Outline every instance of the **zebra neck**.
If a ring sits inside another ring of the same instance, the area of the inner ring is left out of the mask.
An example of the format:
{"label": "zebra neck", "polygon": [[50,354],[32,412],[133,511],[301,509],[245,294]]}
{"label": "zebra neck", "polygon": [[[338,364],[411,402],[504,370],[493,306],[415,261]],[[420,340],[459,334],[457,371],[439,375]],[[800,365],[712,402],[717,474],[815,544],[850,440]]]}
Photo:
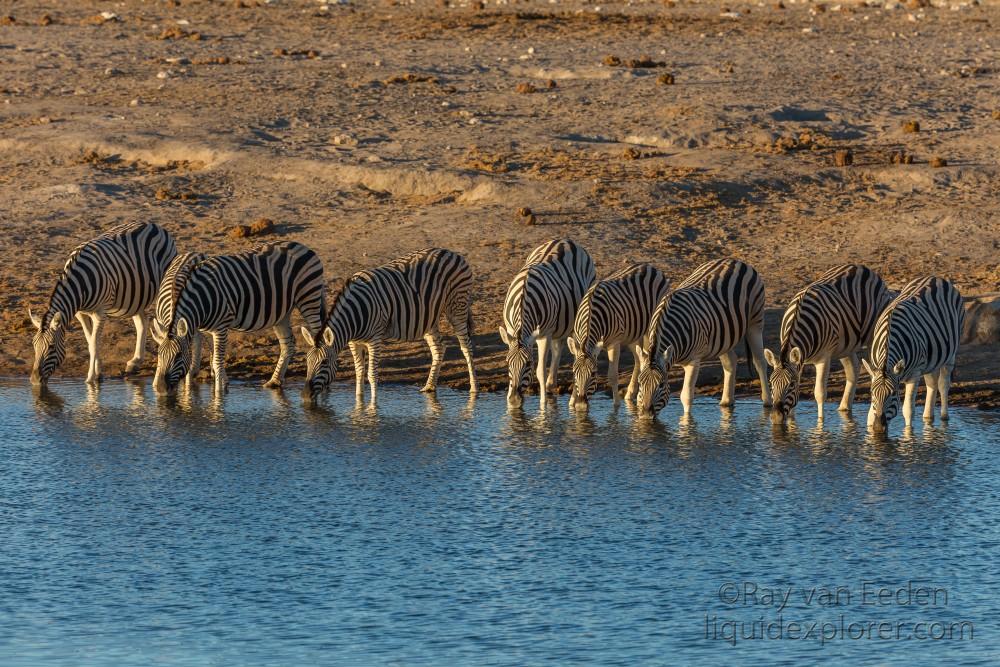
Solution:
{"label": "zebra neck", "polygon": [[[94,298],[86,298],[93,296],[83,293],[89,283],[84,276],[77,275],[75,264],[66,270],[56,283],[51,294],[48,307],[43,324],[47,326],[49,321],[58,313],[65,324],[79,311],[89,306],[93,307]],[[99,283],[100,276],[94,275],[93,280]]]}

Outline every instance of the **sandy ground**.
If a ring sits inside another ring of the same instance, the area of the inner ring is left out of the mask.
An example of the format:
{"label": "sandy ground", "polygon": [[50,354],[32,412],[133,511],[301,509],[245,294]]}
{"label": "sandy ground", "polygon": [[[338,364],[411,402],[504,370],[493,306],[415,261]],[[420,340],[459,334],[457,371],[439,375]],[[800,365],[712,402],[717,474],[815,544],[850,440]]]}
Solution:
{"label": "sandy ground", "polygon": [[[602,276],[628,262],[650,260],[678,281],[700,263],[721,256],[737,256],[755,265],[767,281],[771,346],[782,306],[797,289],[833,264],[857,260],[873,267],[895,288],[919,274],[943,274],[968,295],[998,290],[1000,111],[1000,5],[877,7],[854,3],[516,2],[379,2],[340,4],[298,1],[4,2],[0,5],[0,217],[1,375],[25,375],[32,361],[26,305],[42,306],[68,250],[117,222],[138,219],[160,222],[175,235],[180,251],[233,252],[262,240],[294,237],[319,251],[333,288],[353,272],[423,246],[440,245],[465,253],[477,275],[477,342],[481,382],[491,389],[506,381],[497,328],[505,287],[531,248],[545,239],[570,235],[590,250]],[[1000,380],[997,345],[964,348],[956,374],[959,401],[995,407]],[[275,340],[269,332],[235,337],[229,376],[262,377],[276,356]],[[394,346],[385,373],[388,381],[421,382],[429,359],[422,344]],[[106,374],[120,374],[133,342],[127,324],[115,324],[105,344]],[[63,374],[82,375],[85,364],[82,334],[76,330]],[[232,239],[232,227],[272,218],[274,235]],[[453,343],[443,379],[460,387],[465,373]],[[303,371],[300,354],[289,372],[294,382]],[[702,376],[709,392],[718,373],[710,368]],[[534,211],[532,226],[516,212],[523,206]],[[852,165],[836,165],[841,151],[849,151]]]}

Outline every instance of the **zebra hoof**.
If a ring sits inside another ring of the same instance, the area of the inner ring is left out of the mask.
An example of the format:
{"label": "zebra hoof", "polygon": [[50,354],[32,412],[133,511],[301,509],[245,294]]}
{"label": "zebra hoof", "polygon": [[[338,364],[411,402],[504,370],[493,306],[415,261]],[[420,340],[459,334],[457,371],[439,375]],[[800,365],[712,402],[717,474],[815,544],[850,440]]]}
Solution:
{"label": "zebra hoof", "polygon": [[125,375],[132,375],[138,373],[141,367],[141,362],[137,360],[131,360],[126,364],[125,371]]}
{"label": "zebra hoof", "polygon": [[282,382],[277,380],[272,379],[264,383],[263,386],[264,388],[273,389],[282,389]]}
{"label": "zebra hoof", "polygon": [[842,405],[838,407],[838,412],[845,413],[849,413],[853,410],[852,409],[850,405]]}
{"label": "zebra hoof", "polygon": [[436,393],[436,385],[432,385],[428,384],[423,387],[422,387],[420,391],[424,393]]}

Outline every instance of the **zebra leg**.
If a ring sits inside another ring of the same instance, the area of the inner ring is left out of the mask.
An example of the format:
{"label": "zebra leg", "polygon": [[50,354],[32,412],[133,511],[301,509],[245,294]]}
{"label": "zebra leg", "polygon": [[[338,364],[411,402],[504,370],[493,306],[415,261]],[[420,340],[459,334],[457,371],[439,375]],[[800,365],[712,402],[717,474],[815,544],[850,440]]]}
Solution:
{"label": "zebra leg", "polygon": [[281,388],[290,359],[295,350],[295,343],[289,319],[288,317],[274,325],[273,329],[279,341],[280,350],[279,357],[271,378],[264,385],[265,388]]}
{"label": "zebra leg", "polygon": [[731,350],[718,357],[723,370],[723,393],[720,402],[720,407],[730,407],[734,404],[735,398],[735,384],[734,379],[737,362],[737,356],[735,350]]}
{"label": "zebra leg", "polygon": [[824,412],[826,397],[827,386],[830,372],[831,360],[828,356],[816,362],[815,367],[816,377],[814,391],[814,396],[817,406],[817,421],[821,423],[824,419]]}
{"label": "zebra leg", "polygon": [[356,398],[363,398],[364,388],[365,369],[366,365],[365,348],[362,344],[353,341],[349,341],[348,346],[351,354],[354,367],[356,386]]}
{"label": "zebra leg", "polygon": [[102,377],[102,367],[99,354],[100,352],[100,338],[105,322],[103,316],[99,313],[91,313],[92,324],[91,335],[88,340],[90,359],[90,366],[86,383],[96,383],[101,381]]}
{"label": "zebra leg", "polygon": [[144,312],[136,315],[132,318],[136,331],[137,340],[133,357],[127,363],[125,371],[126,375],[132,374],[138,371],[141,366],[145,355],[146,341],[148,329],[148,319]]}
{"label": "zebra leg", "polygon": [[460,300],[453,300],[446,312],[447,318],[456,334],[460,348],[467,364],[471,394],[478,393],[478,383],[474,366],[471,340],[472,326],[471,309],[467,298]]}
{"label": "zebra leg", "polygon": [[681,391],[680,398],[685,414],[689,416],[694,395],[694,391],[700,367],[700,362],[694,361],[684,367],[685,374],[683,387]]}
{"label": "zebra leg", "polygon": [[539,391],[540,399],[544,402],[546,391],[546,380],[545,376],[546,368],[546,355],[548,348],[549,338],[545,337],[536,339],[537,353],[536,378],[539,384]]}
{"label": "zebra leg", "polygon": [[201,361],[202,335],[200,331],[196,330],[192,333],[191,352],[191,364],[186,379],[186,383],[189,387],[196,382],[197,376],[200,371]]}
{"label": "zebra leg", "polygon": [[905,389],[902,408],[902,412],[905,424],[909,428],[912,424],[912,419],[918,382],[917,380],[910,380],[905,383]]}
{"label": "zebra leg", "polygon": [[855,352],[839,360],[845,370],[845,386],[843,395],[838,410],[842,412],[850,413],[853,405],[858,376],[858,358]]}
{"label": "zebra leg", "polygon": [[938,372],[923,375],[926,388],[926,394],[923,415],[923,419],[925,423],[933,424],[934,420],[933,410],[938,386]]}
{"label": "zebra leg", "polygon": [[768,378],[768,367],[764,355],[762,324],[752,324],[748,330],[747,337],[747,341],[752,359],[753,364],[756,370],[761,386],[761,396],[764,407],[771,407],[772,403]]}
{"label": "zebra leg", "polygon": [[432,393],[436,392],[437,383],[446,347],[439,332],[433,331],[425,334],[424,338],[430,349],[432,359],[431,366],[428,378],[424,386],[420,391]]}
{"label": "zebra leg", "polygon": [[368,380],[371,392],[371,401],[374,403],[376,399],[377,388],[380,376],[380,372],[378,364],[382,346],[382,341],[380,337],[379,339],[374,339],[367,344],[368,354]]}
{"label": "zebra leg", "polygon": [[618,389],[619,385],[619,377],[620,345],[612,345],[607,349],[608,361],[608,384],[613,400],[614,407],[619,407],[621,400]]}
{"label": "zebra leg", "polygon": [[943,422],[949,420],[948,409],[948,400],[951,383],[951,378],[954,366],[954,359],[940,369],[938,380],[938,389],[940,393],[941,406],[940,415]]}
{"label": "zebra leg", "polygon": [[631,376],[625,396],[625,400],[630,403],[634,403],[637,397],[638,387],[638,379],[640,372],[640,349],[638,344],[630,347],[633,355],[633,367]]}
{"label": "zebra leg", "polygon": [[221,395],[225,393],[228,384],[228,380],[225,369],[225,362],[228,339],[228,331],[224,329],[213,332],[213,349],[211,362],[213,374],[215,381],[214,389],[216,395]]}
{"label": "zebra leg", "polygon": [[547,378],[547,390],[552,393],[555,393],[558,375],[558,371],[563,345],[565,339],[551,339],[550,362]]}

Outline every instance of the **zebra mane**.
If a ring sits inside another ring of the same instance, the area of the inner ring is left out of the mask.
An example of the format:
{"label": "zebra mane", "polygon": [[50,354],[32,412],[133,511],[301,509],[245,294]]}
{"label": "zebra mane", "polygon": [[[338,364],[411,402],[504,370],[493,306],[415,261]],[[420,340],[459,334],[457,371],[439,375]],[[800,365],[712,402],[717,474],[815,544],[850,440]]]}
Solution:
{"label": "zebra mane", "polygon": [[797,293],[792,299],[787,311],[781,322],[779,357],[782,362],[787,362],[791,349],[791,335],[795,330],[801,313],[802,303],[805,298],[814,285],[811,284]]}
{"label": "zebra mane", "polygon": [[586,309],[588,317],[582,319],[581,327],[573,332],[579,335],[577,339],[581,346],[586,344],[591,332],[593,305],[594,300],[597,295],[598,289],[602,286],[602,281],[597,281],[588,289],[581,301],[578,312],[582,312]]}
{"label": "zebra mane", "polygon": [[170,320],[167,324],[170,329],[176,324],[177,312],[177,305],[191,278],[199,267],[211,258],[201,253],[190,253],[185,257],[190,257],[189,261],[179,266],[176,273],[172,276],[172,280],[170,286]]}

